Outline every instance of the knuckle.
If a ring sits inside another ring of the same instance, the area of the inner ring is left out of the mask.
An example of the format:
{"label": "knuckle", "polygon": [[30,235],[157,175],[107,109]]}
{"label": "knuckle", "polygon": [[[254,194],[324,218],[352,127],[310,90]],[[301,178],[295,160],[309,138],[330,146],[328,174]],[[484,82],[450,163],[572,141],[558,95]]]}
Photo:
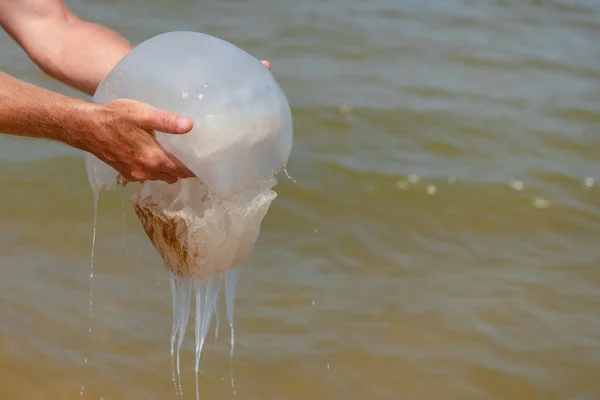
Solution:
{"label": "knuckle", "polygon": [[162,113],[162,128],[166,131],[170,131],[175,124],[175,118],[172,114],[168,113]]}
{"label": "knuckle", "polygon": [[147,175],[144,171],[140,169],[136,169],[136,170],[131,171],[131,174],[132,180],[137,181],[143,181],[147,179]]}
{"label": "knuckle", "polygon": [[152,170],[158,170],[161,168],[162,164],[161,159],[155,156],[150,156],[146,158],[144,163],[143,164],[147,169]]}
{"label": "knuckle", "polygon": [[120,113],[129,114],[136,110],[135,104],[137,103],[135,101],[126,99],[117,99],[109,102],[105,105],[109,110],[115,111]]}
{"label": "knuckle", "polygon": [[141,166],[145,169],[154,169],[158,168],[162,164],[160,152],[156,148],[156,147],[151,145],[145,147],[143,151],[139,156],[138,161],[137,159],[137,164]]}
{"label": "knuckle", "polygon": [[158,131],[167,133],[171,131],[173,126],[175,122],[175,119],[173,115],[167,112],[155,110],[151,119],[151,124],[153,125],[153,129]]}

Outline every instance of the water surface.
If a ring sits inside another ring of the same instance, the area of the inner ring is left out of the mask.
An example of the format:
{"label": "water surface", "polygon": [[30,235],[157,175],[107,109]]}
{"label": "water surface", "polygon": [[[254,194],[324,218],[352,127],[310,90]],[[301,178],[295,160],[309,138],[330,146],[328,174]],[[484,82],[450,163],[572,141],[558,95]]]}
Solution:
{"label": "water surface", "polygon": [[[237,347],[233,365],[238,399],[545,399],[600,399],[600,388],[600,142],[600,4],[593,0],[490,0],[256,1],[87,1],[69,2],[78,15],[108,25],[135,43],[167,30],[196,30],[220,36],[273,63],[273,71],[286,92],[294,111],[296,139],[288,169],[296,184],[282,176],[256,248],[239,278],[236,315]],[[93,198],[80,152],[53,143],[1,137],[0,142],[0,222],[0,399],[62,399],[79,398],[100,399],[174,399],[169,352],[171,301],[167,273],[130,207],[126,209],[127,249],[123,239],[120,192],[100,196],[93,320],[88,319],[89,257],[91,247]],[[227,328],[216,343],[212,336],[202,355],[201,397],[231,399]],[[0,67],[20,78],[73,96],[77,93],[45,77],[6,34],[2,34]],[[192,331],[188,332],[182,362],[185,393],[194,394]]]}

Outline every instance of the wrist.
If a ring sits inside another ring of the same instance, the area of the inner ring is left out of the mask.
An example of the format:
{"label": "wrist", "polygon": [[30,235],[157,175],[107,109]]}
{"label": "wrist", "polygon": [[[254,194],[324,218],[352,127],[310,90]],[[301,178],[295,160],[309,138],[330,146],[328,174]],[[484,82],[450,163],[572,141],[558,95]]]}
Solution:
{"label": "wrist", "polygon": [[61,142],[65,144],[82,150],[89,151],[95,146],[93,142],[98,141],[96,117],[102,106],[82,99],[66,96],[19,80],[9,75],[0,72],[0,132],[12,135],[47,139]]}
{"label": "wrist", "polygon": [[63,128],[65,132],[61,140],[64,143],[70,146],[81,150],[90,152],[94,147],[94,143],[98,141],[94,118],[98,111],[99,105],[79,99],[73,98],[67,98],[56,116],[57,120],[63,122]]}
{"label": "wrist", "polygon": [[131,124],[132,117],[123,104],[117,104],[113,102],[102,104],[90,102],[82,101],[73,105],[71,113],[75,116],[75,120],[73,121],[76,134],[72,136],[73,143],[67,143],[71,146],[92,154],[101,159],[114,150],[114,146],[118,145],[115,134],[120,131],[125,127]]}

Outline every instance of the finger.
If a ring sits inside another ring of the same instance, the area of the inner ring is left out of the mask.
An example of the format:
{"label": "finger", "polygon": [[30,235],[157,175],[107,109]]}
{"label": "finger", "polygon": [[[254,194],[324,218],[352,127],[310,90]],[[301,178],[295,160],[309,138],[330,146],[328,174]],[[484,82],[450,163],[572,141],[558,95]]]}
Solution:
{"label": "finger", "polygon": [[124,180],[128,183],[130,182],[134,182],[143,183],[149,181],[162,181],[166,182],[170,184],[177,182],[179,178],[170,174],[159,171],[156,172],[145,174],[136,177],[132,177],[131,180]]}
{"label": "finger", "polygon": [[181,134],[189,132],[193,126],[192,120],[186,117],[166,111],[150,108],[146,112],[141,115],[142,120],[141,122],[146,129],[158,131],[173,134]]}
{"label": "finger", "polygon": [[161,173],[157,175],[154,180],[160,180],[170,184],[176,183],[179,179],[178,177],[172,175]]}
{"label": "finger", "polygon": [[194,173],[190,170],[179,160],[172,154],[167,151],[163,149],[164,158],[160,164],[160,168],[161,172],[174,176],[181,179],[186,178],[195,177]]}
{"label": "finger", "polygon": [[170,173],[180,179],[195,177],[195,174],[188,168],[182,163],[174,157],[173,156],[171,161],[172,163],[171,168],[167,171]]}
{"label": "finger", "polygon": [[269,61],[267,60],[261,60],[262,63],[270,70],[271,70],[271,65]]}

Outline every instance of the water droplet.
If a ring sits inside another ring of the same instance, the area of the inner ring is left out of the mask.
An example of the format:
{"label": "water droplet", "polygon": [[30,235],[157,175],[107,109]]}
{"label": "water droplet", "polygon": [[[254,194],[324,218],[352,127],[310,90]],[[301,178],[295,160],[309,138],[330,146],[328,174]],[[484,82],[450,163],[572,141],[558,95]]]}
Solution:
{"label": "water droplet", "polygon": [[330,365],[328,362],[327,367],[327,369],[330,370]]}
{"label": "water droplet", "polygon": [[416,175],[410,175],[409,174],[408,179],[409,182],[414,184],[419,182],[419,177]]}
{"label": "water droplet", "polygon": [[433,195],[437,192],[437,188],[433,185],[428,185],[426,190],[429,195]]}
{"label": "water droplet", "polygon": [[534,199],[533,204],[536,208],[542,209],[547,208],[550,206],[550,201],[546,199],[541,196],[539,196]]}
{"label": "water droplet", "polygon": [[296,180],[291,177],[288,172],[286,168],[283,168],[283,170],[289,180],[290,180],[294,183],[297,183]]}
{"label": "water droplet", "polygon": [[584,183],[586,187],[591,188],[594,184],[594,179],[592,178],[586,178],[584,182]]}
{"label": "water droplet", "polygon": [[524,186],[524,183],[519,181],[514,181],[514,180],[509,182],[509,187],[513,189],[518,191],[523,190]]}
{"label": "water droplet", "polygon": [[315,306],[315,302],[313,299],[312,304],[314,306]]}
{"label": "water droplet", "polygon": [[454,184],[456,181],[456,179],[454,175],[451,175],[448,179],[448,183],[450,184]]}
{"label": "water droplet", "polygon": [[344,104],[339,107],[339,112],[342,114],[347,114],[351,113],[353,109],[352,108],[351,106]]}
{"label": "water droplet", "polygon": [[397,188],[400,189],[404,189],[408,187],[408,182],[404,180],[398,180],[396,183]]}
{"label": "water droplet", "polygon": [[318,229],[317,228],[313,228],[315,229],[313,230],[316,235],[318,233]]}

